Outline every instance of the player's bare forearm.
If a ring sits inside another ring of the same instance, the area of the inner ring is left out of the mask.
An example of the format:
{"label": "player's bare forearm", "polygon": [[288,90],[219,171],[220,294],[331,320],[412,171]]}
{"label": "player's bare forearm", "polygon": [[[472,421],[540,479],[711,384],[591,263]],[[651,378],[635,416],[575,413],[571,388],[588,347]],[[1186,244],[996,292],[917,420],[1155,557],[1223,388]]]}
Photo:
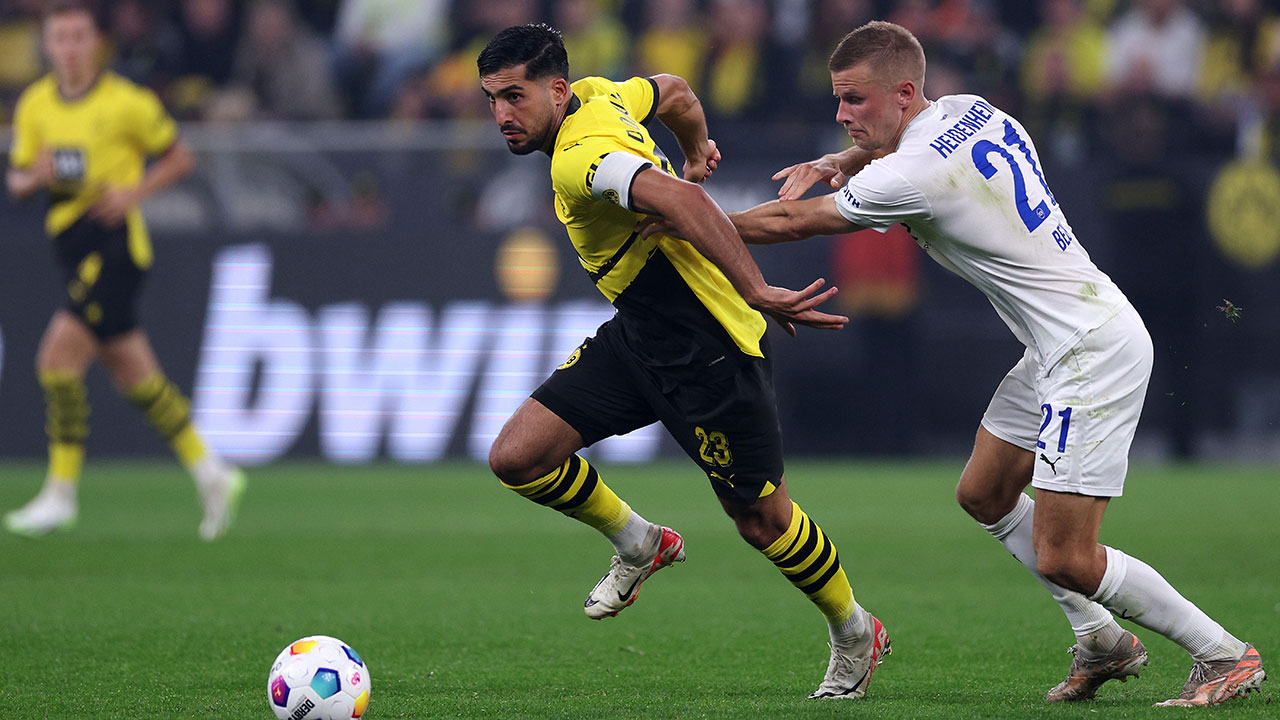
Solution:
{"label": "player's bare forearm", "polygon": [[836,293],[835,287],[822,290],[826,282],[820,278],[803,290],[795,291],[767,284],[754,260],[726,215],[700,186],[674,178],[650,167],[640,172],[633,182],[631,196],[634,209],[643,213],[661,216],[664,223],[718,268],[750,306],[773,318],[791,335],[795,335],[795,324],[827,329],[839,329],[849,321],[846,317],[827,314],[815,308]]}
{"label": "player's bare forearm", "polygon": [[770,244],[801,240],[818,235],[832,235],[852,231],[857,227],[849,222],[836,210],[832,194],[806,200],[786,201],[771,201],[742,212],[733,213],[729,217],[744,242],[750,244]]}
{"label": "player's bare forearm", "polygon": [[671,130],[680,146],[686,160],[685,179],[696,182],[700,181],[714,169],[719,159],[719,154],[714,143],[709,138],[705,114],[700,101],[684,79],[677,76],[664,74],[651,77],[658,86],[659,101],[655,114],[664,125]]}
{"label": "player's bare forearm", "polygon": [[43,148],[37,155],[33,162],[27,167],[10,167],[6,173],[6,188],[10,196],[18,200],[25,200],[53,183],[55,176],[53,153],[47,148]]}
{"label": "player's bare forearm", "polygon": [[786,201],[799,199],[815,184],[821,182],[838,189],[872,160],[883,155],[881,151],[871,152],[854,146],[838,153],[830,153],[815,160],[786,167],[773,175],[772,180],[785,180],[778,193],[780,199]]}
{"label": "player's bare forearm", "polygon": [[866,150],[853,146],[845,150],[831,155],[840,168],[842,173],[847,177],[852,177],[874,159],[884,154]]}
{"label": "player's bare forearm", "polygon": [[26,200],[36,193],[42,186],[33,170],[29,169],[23,169],[9,168],[6,173],[6,188],[9,195],[16,200]]}
{"label": "player's bare forearm", "polygon": [[663,195],[651,199],[657,201],[650,210],[662,216],[675,229],[676,233],[721,270],[734,287],[750,304],[763,293],[766,286],[762,273],[725,214],[699,186],[678,181],[685,187],[674,191],[664,190]]}
{"label": "player's bare forearm", "polygon": [[158,157],[148,168],[142,181],[134,191],[136,202],[140,202],[155,193],[173,185],[189,174],[195,168],[195,158],[187,144],[179,138],[164,154]]}

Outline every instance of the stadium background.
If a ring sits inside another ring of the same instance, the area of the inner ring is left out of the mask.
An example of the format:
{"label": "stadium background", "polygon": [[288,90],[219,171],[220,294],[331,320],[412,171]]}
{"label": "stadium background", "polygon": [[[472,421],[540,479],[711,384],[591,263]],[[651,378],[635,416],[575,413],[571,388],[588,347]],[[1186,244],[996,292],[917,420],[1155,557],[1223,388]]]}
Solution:
{"label": "stadium background", "polygon": [[[707,189],[728,210],[773,198],[775,170],[844,146],[825,70],[825,57],[842,33],[875,16],[901,22],[922,38],[929,56],[927,95],[976,92],[1024,120],[1036,139],[1048,178],[1084,246],[1139,307],[1156,341],[1156,367],[1135,452],[1145,458],[1193,457],[1272,463],[1280,459],[1280,272],[1280,177],[1274,166],[1280,123],[1280,13],[1274,3],[1094,0],[861,2],[854,0],[553,0],[143,1],[101,2],[113,68],[159,91],[199,155],[194,176],[145,205],[158,258],[141,313],[167,370],[194,395],[197,417],[215,446],[246,464],[310,455],[338,462],[429,462],[448,456],[481,456],[510,410],[610,311],[579,270],[551,210],[546,160],[510,157],[488,117],[473,68],[477,47],[505,25],[544,19],[565,30],[574,76],[674,73],[687,77],[702,98],[725,159]],[[789,454],[957,455],[965,451],[992,388],[1022,351],[979,292],[925,259],[903,233],[856,235],[754,251],[768,279],[795,287],[820,274],[842,286],[835,306],[855,318],[847,330],[774,337],[779,398]],[[23,206],[0,202],[0,456],[38,458],[44,453],[43,404],[31,365],[39,336],[60,294],[38,202]],[[41,72],[36,0],[0,1],[0,120],[8,121],[18,92]],[[162,456],[168,452],[95,370],[90,455]],[[678,452],[659,430],[649,429],[599,448],[609,460],[645,460]],[[1220,309],[1228,300],[1244,310],[1236,322]]]}

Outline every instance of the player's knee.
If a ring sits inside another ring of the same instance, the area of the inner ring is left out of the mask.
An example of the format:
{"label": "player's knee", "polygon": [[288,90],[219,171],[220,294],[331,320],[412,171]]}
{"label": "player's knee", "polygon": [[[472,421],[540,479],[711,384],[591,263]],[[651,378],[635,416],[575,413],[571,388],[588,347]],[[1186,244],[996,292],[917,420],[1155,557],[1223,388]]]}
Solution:
{"label": "player's knee", "polygon": [[527,463],[505,442],[500,437],[491,447],[489,455],[489,465],[492,472],[503,482],[510,485],[518,485],[525,484],[524,476],[527,472]]}
{"label": "player's knee", "polygon": [[779,515],[754,512],[743,512],[735,514],[731,514],[740,535],[747,543],[757,548],[764,548],[770,545],[787,530],[789,523]]}
{"label": "player's knee", "polygon": [[999,498],[993,497],[991,493],[982,491],[962,478],[956,486],[956,499],[959,505],[972,517],[980,523],[990,525],[999,521],[1012,508],[1003,508]]}

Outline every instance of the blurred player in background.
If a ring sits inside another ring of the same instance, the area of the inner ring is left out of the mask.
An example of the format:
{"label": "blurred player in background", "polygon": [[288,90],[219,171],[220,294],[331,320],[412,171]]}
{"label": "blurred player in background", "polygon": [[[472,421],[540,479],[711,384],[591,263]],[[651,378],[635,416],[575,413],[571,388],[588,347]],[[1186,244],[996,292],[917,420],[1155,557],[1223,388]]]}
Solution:
{"label": "blurred player in background", "polygon": [[[698,184],[716,168],[721,156],[709,137],[701,105],[684,80],[668,74],[617,82],[591,76],[570,84],[568,60],[559,32],[543,24],[511,27],[494,37],[477,59],[482,86],[510,150],[519,156],[542,150],[550,156],[556,210],[588,275],[618,310],[512,415],[492,447],[489,463],[506,487],[601,531],[617,549],[610,569],[588,595],[584,610],[593,620],[615,615],[633,602],[642,583],[655,571],[685,558],[681,535],[644,519],[616,495],[577,451],[600,440],[660,421],[702,470],[744,539],[774,563],[824,613],[830,628],[831,656],[826,678],[811,697],[859,698],[890,643],[881,623],[857,604],[833,543],[790,498],[784,482],[780,427],[775,404],[763,310],[794,334],[793,322],[823,328],[841,328],[848,319],[815,311],[836,289],[818,293],[822,279],[800,292],[769,286],[722,211]],[[644,127],[655,116],[674,132],[686,158],[682,181]],[[665,217],[689,242],[658,234],[640,238],[635,226],[644,213]]]}
{"label": "blurred player in background", "polygon": [[[1048,701],[1088,700],[1107,679],[1133,677],[1149,659],[1141,641],[1120,627],[1108,611],[1171,639],[1191,653],[1195,664],[1181,695],[1160,705],[1212,705],[1255,690],[1265,678],[1258,651],[1225,631],[1144,562],[1097,541],[1108,499],[1122,495],[1128,456],[1152,367],[1152,344],[1141,319],[1115,284],[1093,264],[1076,238],[1044,179],[1034,145],[1019,122],[975,95],[952,95],[930,102],[923,95],[925,57],[914,35],[897,25],[874,21],[842,39],[829,61],[838,114],[857,147],[781,171],[774,179],[786,178],[778,200],[730,217],[747,243],[771,243],[873,228],[882,232],[901,221],[931,257],[981,289],[1027,351],[998,387],[979,428],[975,447],[957,487],[958,502],[1050,591],[1066,613],[1078,639],[1068,679],[1048,692]],[[815,182],[841,183],[848,178],[841,192],[806,200],[796,200]],[[1029,483],[1036,489],[1036,500],[1022,492]]]}
{"label": "blurred player in background", "polygon": [[[136,298],[153,257],[139,204],[150,195],[179,181],[195,163],[174,122],[152,92],[100,67],[101,36],[92,12],[81,2],[55,2],[43,18],[43,44],[54,71],[27,88],[18,101],[6,184],[10,195],[21,200],[48,189],[50,204],[45,224],[69,294],[67,307],[54,313],[37,353],[38,378],[46,394],[50,465],[43,489],[29,504],[4,516],[4,525],[12,532],[33,537],[73,526],[78,516],[77,488],[83,462],[89,411],[84,376],[95,358],[106,368],[119,392],[142,411],[192,473],[205,512],[199,534],[210,541],[226,530],[246,481],[242,473],[210,451],[192,425],[188,399],[166,378],[135,315]],[[146,169],[147,156],[158,158]]]}

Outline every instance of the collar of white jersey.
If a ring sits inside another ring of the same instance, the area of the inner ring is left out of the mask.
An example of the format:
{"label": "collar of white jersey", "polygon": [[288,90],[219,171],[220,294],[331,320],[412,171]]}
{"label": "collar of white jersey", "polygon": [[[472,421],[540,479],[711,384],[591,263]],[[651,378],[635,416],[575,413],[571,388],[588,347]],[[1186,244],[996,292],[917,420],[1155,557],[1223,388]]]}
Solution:
{"label": "collar of white jersey", "polygon": [[904,129],[899,141],[899,149],[903,142],[912,132],[917,130],[930,120],[932,120],[940,111],[940,104],[936,101],[929,101],[929,106],[923,110],[912,119]]}

